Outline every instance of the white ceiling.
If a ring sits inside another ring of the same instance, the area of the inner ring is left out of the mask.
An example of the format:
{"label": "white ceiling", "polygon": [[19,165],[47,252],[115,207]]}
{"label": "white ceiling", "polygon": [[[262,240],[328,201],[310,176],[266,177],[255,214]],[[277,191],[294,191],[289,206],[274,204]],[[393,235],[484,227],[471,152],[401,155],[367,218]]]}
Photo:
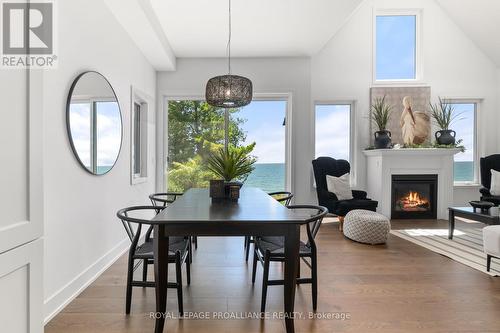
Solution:
{"label": "white ceiling", "polygon": [[500,67],[500,0],[471,0],[467,1],[449,0],[437,0],[441,6],[450,16],[476,44],[476,45]]}
{"label": "white ceiling", "polygon": [[[232,55],[238,57],[309,56],[320,50],[324,45],[339,29],[362,0],[232,0]],[[151,0],[151,4],[174,52],[177,57],[225,57],[228,29],[228,0]]]}

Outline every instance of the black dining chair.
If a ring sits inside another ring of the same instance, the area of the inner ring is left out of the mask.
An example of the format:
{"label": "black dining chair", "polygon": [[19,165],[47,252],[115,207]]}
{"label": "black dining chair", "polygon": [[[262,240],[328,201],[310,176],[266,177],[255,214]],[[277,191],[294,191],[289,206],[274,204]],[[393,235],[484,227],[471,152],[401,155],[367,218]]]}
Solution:
{"label": "black dining chair", "polygon": [[[279,202],[288,207],[294,195],[290,192],[284,191],[279,191],[277,192],[272,192],[267,194],[275,199]],[[245,254],[245,260],[248,261],[250,249],[250,244],[254,242],[254,238],[251,236],[245,236],[244,244]]]}
{"label": "black dining chair", "polygon": [[[317,248],[315,240],[323,219],[328,214],[328,209],[322,206],[306,205],[295,205],[287,207],[303,215],[311,216],[306,221],[307,242],[300,241],[299,257],[311,270],[311,277],[307,278],[301,278],[298,271],[297,284],[303,284],[307,283],[312,285],[312,294],[313,310],[317,310],[317,292],[318,288],[317,267]],[[252,277],[252,283],[255,283],[257,264],[259,260],[263,266],[263,277],[261,307],[261,312],[265,312],[267,292],[268,286],[275,285],[284,285],[284,280],[269,280],[269,272],[270,262],[285,262],[284,251],[285,241],[284,237],[269,236],[264,238],[264,236],[255,238]],[[309,257],[309,261],[305,260]]]}
{"label": "black dining chair", "polygon": [[[132,287],[155,287],[155,281],[147,281],[147,268],[149,264],[154,264],[153,241],[150,237],[150,233],[145,235],[144,243],[139,244],[143,225],[151,224],[149,219],[144,218],[145,214],[154,216],[164,207],[158,206],[134,206],[119,210],[116,215],[121,221],[131,241],[128,259],[128,264],[126,294],[126,314],[130,314],[132,294]],[[189,246],[190,242],[188,237],[169,237],[169,244],[168,263],[175,263],[176,269],[176,282],[168,282],[168,287],[177,289],[179,313],[182,317],[183,311],[182,274],[182,264],[186,262],[186,268],[187,284],[190,284]],[[132,279],[134,271],[140,264],[141,260],[143,264],[143,272],[142,281]],[[138,224],[134,231],[133,224]],[[136,266],[136,260],[139,261]]]}
{"label": "black dining chair", "polygon": [[[183,193],[175,192],[162,192],[160,193],[154,193],[150,195],[149,196],[150,202],[151,200],[152,205],[159,206],[163,206],[164,208],[175,201],[178,197],[183,195]],[[192,242],[195,246],[195,249],[197,249],[197,239],[196,235],[191,237]],[[191,259],[192,261],[192,257],[191,255]]]}

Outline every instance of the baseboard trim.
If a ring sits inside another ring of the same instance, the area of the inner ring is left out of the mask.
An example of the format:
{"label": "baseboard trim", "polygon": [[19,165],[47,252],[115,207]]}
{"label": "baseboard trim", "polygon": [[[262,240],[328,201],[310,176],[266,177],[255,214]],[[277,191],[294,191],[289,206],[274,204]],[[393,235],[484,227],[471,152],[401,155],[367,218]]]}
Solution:
{"label": "baseboard trim", "polygon": [[109,251],[78,275],[72,280],[44,301],[44,325],[45,325],[92,283],[108,268],[129,249],[130,241],[127,237],[121,241]]}

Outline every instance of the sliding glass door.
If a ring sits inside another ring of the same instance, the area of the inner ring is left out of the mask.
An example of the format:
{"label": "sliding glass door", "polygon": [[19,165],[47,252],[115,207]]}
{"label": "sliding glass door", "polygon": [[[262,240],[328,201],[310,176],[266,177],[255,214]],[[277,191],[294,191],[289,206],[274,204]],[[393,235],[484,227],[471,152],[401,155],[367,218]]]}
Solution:
{"label": "sliding glass door", "polygon": [[255,169],[245,181],[246,185],[260,188],[268,192],[285,190],[286,185],[286,116],[287,104],[286,100],[259,100],[241,108],[228,110],[229,114],[227,132],[225,124],[226,119],[225,114],[226,110],[212,107],[202,100],[193,100],[169,99],[168,105],[167,133],[166,137],[168,150],[167,165],[165,175],[165,186],[168,191],[183,191],[195,187],[208,187],[209,180],[215,177],[206,169],[206,159],[213,150],[223,146],[226,138],[231,146],[244,146],[255,143],[255,147],[252,153],[257,159]]}

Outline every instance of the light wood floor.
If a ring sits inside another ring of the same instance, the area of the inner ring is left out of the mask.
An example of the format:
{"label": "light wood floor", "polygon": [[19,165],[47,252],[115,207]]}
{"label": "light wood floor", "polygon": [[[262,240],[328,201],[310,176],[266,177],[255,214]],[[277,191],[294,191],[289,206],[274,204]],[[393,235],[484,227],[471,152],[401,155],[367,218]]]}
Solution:
{"label": "light wood floor", "polygon": [[[296,320],[296,332],[420,332],[500,332],[500,278],[494,278],[406,241],[391,235],[386,245],[372,246],[355,243],[344,238],[335,224],[324,224],[318,236],[319,260],[319,292],[318,313],[348,313],[349,319],[343,320],[321,319]],[[184,286],[184,310],[192,312],[259,312],[260,306],[262,268],[259,264],[256,285],[251,285],[251,259],[247,265],[243,258],[243,238],[199,238],[199,246],[194,257],[191,286]],[[130,332],[153,332],[154,323],[149,314],[155,310],[154,289],[134,288],[131,316],[124,316],[126,269],[126,257],[124,255],[45,327],[45,333]],[[227,320],[167,320],[166,332],[285,332],[282,320],[237,319]],[[312,309],[309,284],[297,287],[296,310],[307,316]],[[282,286],[270,286],[268,292],[267,311],[282,311]],[[447,228],[445,221],[393,221],[393,228],[425,227]],[[169,288],[167,309],[173,315],[177,313],[176,292]],[[278,262],[272,266],[271,276],[280,276],[282,267]],[[307,267],[302,264],[302,276],[308,274]],[[140,268],[135,272],[140,276]]]}

